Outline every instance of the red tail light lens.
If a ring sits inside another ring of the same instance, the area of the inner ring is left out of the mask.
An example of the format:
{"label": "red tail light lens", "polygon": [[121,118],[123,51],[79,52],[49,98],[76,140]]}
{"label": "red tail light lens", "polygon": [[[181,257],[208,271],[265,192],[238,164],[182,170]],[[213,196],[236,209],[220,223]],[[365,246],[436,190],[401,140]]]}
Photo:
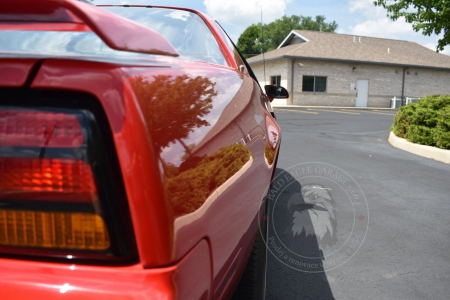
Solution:
{"label": "red tail light lens", "polygon": [[19,110],[4,110],[0,112],[0,146],[7,146],[44,147],[80,147],[83,143],[83,139],[82,128],[80,123],[76,116],[59,112],[50,112]]}
{"label": "red tail light lens", "polygon": [[38,158],[0,158],[0,199],[12,199],[52,201],[86,202],[91,203],[97,200],[97,191],[91,168],[86,162],[80,160],[64,159]]}

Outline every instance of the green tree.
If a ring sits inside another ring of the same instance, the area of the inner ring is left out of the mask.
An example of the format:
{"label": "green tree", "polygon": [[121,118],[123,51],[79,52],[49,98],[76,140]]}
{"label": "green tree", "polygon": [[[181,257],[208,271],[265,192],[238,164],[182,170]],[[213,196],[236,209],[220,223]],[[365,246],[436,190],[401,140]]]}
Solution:
{"label": "green tree", "polygon": [[277,48],[282,41],[284,40],[291,30],[308,30],[328,32],[334,32],[339,25],[334,21],[329,23],[325,22],[326,17],[318,15],[314,18],[297,15],[288,16],[284,15],[283,17],[261,27],[261,23],[250,25],[240,36],[237,43],[237,46],[241,52],[247,57],[269,51]]}
{"label": "green tree", "polygon": [[237,46],[240,51],[244,56],[248,57],[252,54],[257,54],[262,52],[262,50],[267,51],[267,46],[262,42],[264,42],[261,38],[261,27],[260,23],[256,24],[253,24],[246,28],[244,32],[240,36],[238,39]]}
{"label": "green tree", "polygon": [[450,44],[450,34],[449,30],[450,24],[450,0],[395,0],[394,2],[387,0],[378,0],[373,2],[377,6],[381,6],[387,9],[388,17],[394,21],[401,17],[404,17],[406,22],[412,24],[413,29],[417,32],[422,31],[422,34],[429,36],[434,33],[437,35],[444,33],[443,38],[439,39],[436,50],[438,52],[443,50],[445,46]]}

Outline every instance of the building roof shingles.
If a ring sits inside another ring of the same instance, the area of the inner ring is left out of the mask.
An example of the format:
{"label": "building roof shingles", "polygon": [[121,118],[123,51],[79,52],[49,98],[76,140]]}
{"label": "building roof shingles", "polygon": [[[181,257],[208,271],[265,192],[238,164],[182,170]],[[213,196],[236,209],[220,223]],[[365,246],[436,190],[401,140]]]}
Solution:
{"label": "building roof shingles", "polygon": [[[389,64],[405,66],[428,67],[437,68],[450,69],[450,56],[438,53],[425,47],[413,42],[398,40],[378,38],[322,32],[301,30],[294,31],[310,41],[282,47],[264,54],[265,60],[272,60],[282,58],[291,58],[296,57],[304,59],[314,59],[344,61],[363,62],[379,64]],[[247,60],[251,64],[263,61],[263,55],[258,55]]]}

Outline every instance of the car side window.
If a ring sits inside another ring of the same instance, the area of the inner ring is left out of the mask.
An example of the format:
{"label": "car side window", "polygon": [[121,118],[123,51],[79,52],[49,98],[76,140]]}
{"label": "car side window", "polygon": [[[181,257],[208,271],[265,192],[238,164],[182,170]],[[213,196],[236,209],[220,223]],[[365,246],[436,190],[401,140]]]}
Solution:
{"label": "car side window", "polygon": [[121,16],[132,20],[156,31],[165,37],[177,51],[182,58],[203,61],[227,66],[228,65],[213,34],[201,17],[194,13],[182,10],[163,8],[125,7],[101,7],[104,9]]}
{"label": "car side window", "polygon": [[[219,34],[221,38],[225,43],[228,49],[233,55],[233,57],[240,71],[247,71],[244,73],[246,73],[253,78],[258,85],[259,87],[259,83],[255,75],[250,67],[237,48],[228,36],[220,25],[215,21],[211,21],[212,24],[214,24],[216,30]],[[245,67],[245,70],[241,70],[243,69],[240,67]],[[260,86],[261,92],[262,90]]]}
{"label": "car side window", "polygon": [[[235,61],[239,69],[240,68],[241,70],[241,66],[245,66],[245,73],[252,77],[259,87],[259,83],[256,77],[251,68],[247,62],[243,57],[240,52],[228,36],[223,30],[220,26],[220,25],[216,23],[220,28],[220,30],[217,30],[222,34],[223,34],[222,38],[225,42],[231,53],[233,53]],[[260,86],[261,92],[263,91]]]}

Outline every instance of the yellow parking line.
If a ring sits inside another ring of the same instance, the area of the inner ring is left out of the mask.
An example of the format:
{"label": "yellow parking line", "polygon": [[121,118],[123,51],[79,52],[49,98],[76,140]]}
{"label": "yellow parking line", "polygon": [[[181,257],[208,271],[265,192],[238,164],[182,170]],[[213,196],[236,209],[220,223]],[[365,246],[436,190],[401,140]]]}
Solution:
{"label": "yellow parking line", "polygon": [[[390,115],[394,116],[396,115],[389,112],[377,110],[361,110],[360,112],[372,113],[381,114]],[[355,112],[355,110],[341,109],[343,111]]]}
{"label": "yellow parking line", "polygon": [[341,109],[341,111],[354,112],[355,112],[355,110]]}
{"label": "yellow parking line", "polygon": [[376,111],[366,111],[364,112],[378,114],[386,115],[395,116],[396,114],[385,113]]}
{"label": "yellow parking line", "polygon": [[320,111],[329,112],[340,113],[347,114],[351,114],[360,115],[360,113],[347,112],[341,111],[332,110],[328,110],[312,109],[307,109],[309,110]]}
{"label": "yellow parking line", "polygon": [[278,112],[286,111],[295,112],[310,114],[319,114],[316,112],[311,112],[299,110],[282,109],[281,109],[275,110]]}
{"label": "yellow parking line", "polygon": [[[360,112],[372,113],[383,114],[387,115],[391,115],[395,116],[395,114],[391,114],[384,111],[374,110],[361,110]],[[343,111],[355,112],[355,110],[340,109]]]}

